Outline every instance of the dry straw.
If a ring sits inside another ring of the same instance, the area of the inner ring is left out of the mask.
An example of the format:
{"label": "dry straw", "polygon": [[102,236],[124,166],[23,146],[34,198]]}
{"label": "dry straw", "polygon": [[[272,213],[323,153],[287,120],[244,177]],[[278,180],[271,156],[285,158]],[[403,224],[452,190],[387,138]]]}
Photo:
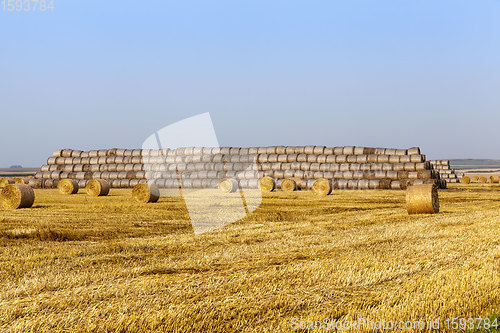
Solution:
{"label": "dry straw", "polygon": [[79,185],[77,180],[71,179],[64,179],[59,182],[58,187],[59,192],[66,195],[76,194],[77,193],[79,189]]}
{"label": "dry straw", "polygon": [[483,176],[482,175],[479,179],[479,182],[482,183],[486,183],[487,182],[487,178]]}
{"label": "dry straw", "polygon": [[471,179],[467,176],[463,176],[465,177],[462,177],[461,182],[463,184],[469,184],[471,183]]}
{"label": "dry straw", "polygon": [[100,179],[91,179],[93,180],[89,180],[86,186],[86,191],[88,195],[95,196],[105,196],[109,194],[110,186],[110,185],[106,180]]}
{"label": "dry straw", "polygon": [[227,193],[232,193],[236,192],[238,188],[238,184],[237,180],[230,178],[224,178],[219,182],[218,187],[222,192]]}
{"label": "dry straw", "polygon": [[33,189],[29,185],[19,184],[11,184],[4,187],[4,188],[0,194],[0,198],[4,207],[12,209],[25,208],[30,208],[33,204],[35,199],[35,195]]}
{"label": "dry straw", "polygon": [[132,190],[132,196],[136,201],[144,203],[152,203],[157,202],[160,197],[160,192],[157,186],[153,184],[137,184]]}
{"label": "dry straw", "polygon": [[408,214],[432,214],[439,213],[439,200],[438,191],[436,186],[432,184],[427,184],[423,185],[415,185],[407,187],[406,199],[406,203]]}
{"label": "dry straw", "polygon": [[314,182],[311,189],[316,194],[321,196],[325,196],[329,195],[332,191],[332,185],[330,180],[324,178],[320,178],[315,181]]}
{"label": "dry straw", "polygon": [[259,179],[259,181],[258,186],[261,191],[266,192],[271,192],[275,189],[276,185],[276,184],[273,178],[269,177],[263,177]]}

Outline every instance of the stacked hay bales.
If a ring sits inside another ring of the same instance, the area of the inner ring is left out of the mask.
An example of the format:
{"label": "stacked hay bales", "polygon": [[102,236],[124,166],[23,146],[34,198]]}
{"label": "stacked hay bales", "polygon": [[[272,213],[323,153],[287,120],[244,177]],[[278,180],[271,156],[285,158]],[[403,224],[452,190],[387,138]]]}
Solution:
{"label": "stacked hay bales", "polygon": [[149,150],[130,150],[126,149],[94,150],[86,152],[66,149],[56,151],[30,182],[33,187],[54,188],[61,179],[72,179],[78,182],[80,188],[85,187],[90,179],[102,179],[107,181],[112,188],[132,188],[138,184],[152,182],[160,188],[218,188],[220,181],[226,178],[236,180],[239,188],[258,188],[260,178],[270,177],[278,189],[285,179],[293,179],[297,189],[311,189],[317,179],[326,179],[330,181],[332,189],[406,189],[408,185],[435,184],[442,187],[447,184],[439,179],[439,174],[420,152],[420,148],[400,149],[356,147],[294,146],[273,146],[244,148],[232,147],[213,148],[207,147],[188,147],[173,149]]}
{"label": "stacked hay bales", "polygon": [[461,179],[464,175],[463,173],[458,173],[453,169],[451,168],[449,160],[433,160],[429,161],[433,169],[439,172],[440,178],[448,183],[459,183]]}

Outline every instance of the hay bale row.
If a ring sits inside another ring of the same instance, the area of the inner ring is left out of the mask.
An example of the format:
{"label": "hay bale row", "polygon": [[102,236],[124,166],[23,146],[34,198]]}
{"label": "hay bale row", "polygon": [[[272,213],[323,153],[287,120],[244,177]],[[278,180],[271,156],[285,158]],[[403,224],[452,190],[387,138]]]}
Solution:
{"label": "hay bale row", "polygon": [[[438,180],[409,180],[397,181],[385,179],[383,180],[347,180],[329,179],[305,180],[296,178],[274,179],[266,177],[265,183],[269,184],[272,180],[275,185],[274,189],[279,189],[290,192],[290,191],[307,190],[309,189],[318,194],[325,195],[330,191],[337,190],[367,190],[371,189],[375,190],[380,189],[384,190],[391,189],[404,190],[413,185],[430,185],[442,188],[446,188],[446,183],[443,183]],[[270,192],[272,187],[259,185],[262,191]],[[262,178],[259,182],[263,182]]]}
{"label": "hay bale row", "polygon": [[217,154],[215,155],[176,156],[158,157],[93,157],[89,158],[69,157],[50,157],[47,161],[47,166],[56,165],[94,165],[117,164],[179,164],[184,163],[188,164],[199,163],[284,163],[300,162],[321,163],[418,163],[425,162],[425,155],[324,155],[310,154],[283,154],[285,155],[273,154],[239,155],[229,155]]}
{"label": "hay bale row", "polygon": [[213,155],[218,154],[237,155],[260,154],[306,154],[329,155],[367,155],[371,154],[382,155],[419,155],[421,150],[417,147],[406,149],[382,148],[359,147],[353,146],[337,147],[315,146],[271,146],[267,147],[251,147],[247,148],[235,147],[185,147],[174,149],[162,149],[158,150],[148,149],[123,149],[115,148],[107,150],[96,150],[86,151],[67,149],[61,149],[54,152],[53,157],[78,157],[82,158],[93,157],[136,156],[140,157],[145,156],[152,157],[165,156]]}
{"label": "hay bale row", "polygon": [[[425,162],[421,163],[367,163],[363,164],[357,163],[313,163],[305,162],[283,163],[264,163],[260,164],[240,163],[225,163],[163,164],[146,165],[140,164],[115,164],[93,165],[60,165],[42,166],[40,170],[43,178],[49,178],[48,173],[66,172],[71,173],[78,173],[81,177],[85,177],[85,173],[100,172],[118,172],[161,171],[238,171],[254,170],[257,171],[276,170],[328,171],[413,171],[430,170],[429,164]],[[39,174],[36,178],[41,178]]]}
{"label": "hay bale row", "polygon": [[157,179],[176,179],[180,178],[201,179],[220,179],[225,178],[250,179],[258,179],[265,176],[277,178],[291,178],[293,177],[307,179],[333,178],[340,179],[389,179],[393,180],[410,179],[436,179],[439,177],[433,170],[409,171],[337,171],[333,172],[315,171],[307,171],[290,169],[285,171],[278,170],[256,171],[204,171],[182,172],[146,172],[142,171],[136,172],[105,172],[85,173],[49,172],[40,174],[38,179],[54,180],[69,179],[79,180],[102,179],[108,180]]}

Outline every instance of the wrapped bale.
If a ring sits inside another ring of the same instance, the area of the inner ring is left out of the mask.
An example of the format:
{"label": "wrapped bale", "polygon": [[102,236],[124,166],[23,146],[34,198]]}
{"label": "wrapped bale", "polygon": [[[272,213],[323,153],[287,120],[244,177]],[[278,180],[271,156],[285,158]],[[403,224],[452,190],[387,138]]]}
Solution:
{"label": "wrapped bale", "polygon": [[320,179],[315,180],[311,188],[314,193],[321,196],[326,196],[332,193],[332,184],[330,180],[324,178],[320,178]]}
{"label": "wrapped bale", "polygon": [[437,186],[433,184],[426,184],[424,185],[412,185],[407,188],[406,199],[406,203],[408,214],[432,214],[439,213],[439,199]]}
{"label": "wrapped bale", "polygon": [[106,180],[100,179],[92,179],[87,182],[86,187],[86,191],[88,195],[95,196],[105,196],[109,194],[110,186],[110,185]]}
{"label": "wrapped bale", "polygon": [[234,179],[230,178],[224,178],[219,182],[218,187],[223,193],[233,193],[237,191],[238,187],[238,181]]}
{"label": "wrapped bale", "polygon": [[258,185],[259,189],[263,192],[271,192],[275,189],[276,185],[276,184],[273,178],[269,177],[263,177],[259,179]]}
{"label": "wrapped bale", "polygon": [[160,197],[160,192],[157,186],[152,184],[137,184],[132,190],[132,196],[136,201],[144,203],[152,203],[157,202]]}
{"label": "wrapped bale", "polygon": [[77,180],[71,179],[64,179],[59,182],[58,187],[59,192],[66,195],[76,194],[78,192],[79,188],[79,184]]}
{"label": "wrapped bale", "polygon": [[0,194],[0,200],[3,206],[10,209],[28,208],[32,207],[35,199],[35,195],[33,189],[29,185],[21,184],[9,184],[3,188]]}

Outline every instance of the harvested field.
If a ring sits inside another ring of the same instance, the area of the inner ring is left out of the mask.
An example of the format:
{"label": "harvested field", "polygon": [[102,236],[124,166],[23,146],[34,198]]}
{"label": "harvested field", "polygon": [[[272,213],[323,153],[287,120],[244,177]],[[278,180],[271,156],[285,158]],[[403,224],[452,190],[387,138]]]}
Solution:
{"label": "harvested field", "polygon": [[216,232],[193,236],[184,201],[178,197],[162,197],[156,204],[142,204],[132,199],[130,190],[113,189],[107,197],[91,197],[81,193],[70,196],[59,194],[57,190],[35,190],[36,198],[34,209],[1,210],[0,331],[130,331],[290,331],[292,318],[303,320],[367,318],[374,320],[421,320],[484,316],[500,312],[500,186],[495,184],[467,185],[451,184],[449,190],[439,191],[441,214],[408,216],[405,204],[405,192],[388,190],[338,191],[328,197],[319,197],[311,192],[265,193],[262,205],[247,217]]}

